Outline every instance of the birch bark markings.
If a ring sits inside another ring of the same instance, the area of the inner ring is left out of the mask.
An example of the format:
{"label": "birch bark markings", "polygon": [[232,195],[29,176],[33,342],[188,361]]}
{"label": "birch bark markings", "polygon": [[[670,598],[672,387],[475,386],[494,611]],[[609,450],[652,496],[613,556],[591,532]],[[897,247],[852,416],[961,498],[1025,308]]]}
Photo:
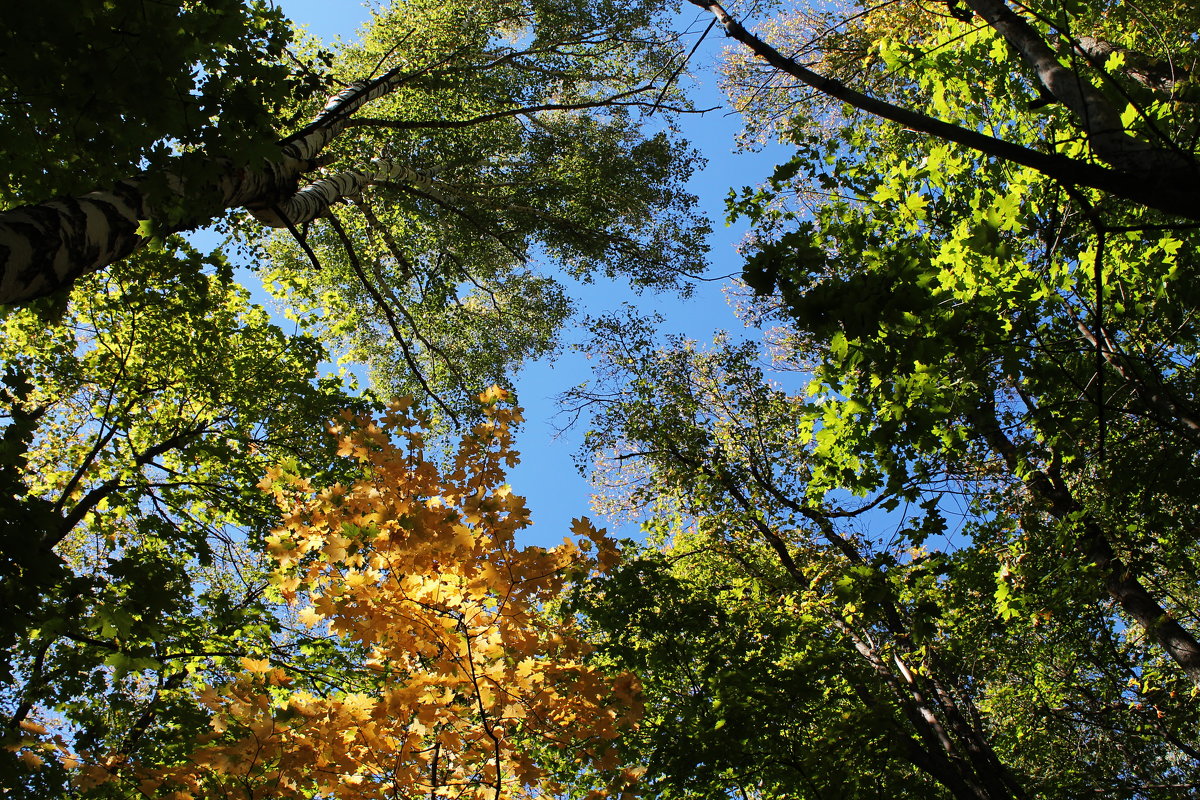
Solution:
{"label": "birch bark markings", "polygon": [[[140,222],[161,219],[173,208],[185,212],[176,224],[164,226],[166,232],[188,231],[211,221],[220,211],[290,195],[300,175],[312,166],[295,158],[285,158],[252,171],[214,160],[209,163],[216,176],[208,185],[193,185],[176,174],[142,176],[119,183],[116,187],[73,198],[61,198],[37,205],[21,207],[0,214],[0,304],[9,305],[43,297],[85,276],[127,256],[148,240]],[[167,187],[167,193],[152,192],[149,187],[156,182]]]}
{"label": "birch bark markings", "polygon": [[[349,116],[366,104],[395,90],[403,83],[406,74],[395,68],[374,81],[358,81],[335,95],[307,127],[280,142],[281,158],[252,170],[217,159],[207,159],[205,165],[215,176],[206,186],[189,183],[179,174],[145,175],[121,182],[115,188],[14,209],[0,214],[0,304],[11,305],[45,296],[132,253],[147,240],[140,222],[161,219],[173,208],[183,212],[181,221],[164,227],[167,232],[190,230],[211,221],[224,210],[245,207],[266,225],[282,228],[312,220],[339,199],[354,193],[377,180],[408,181],[419,187],[428,180],[417,171],[393,161],[372,163],[374,169],[342,172],[297,189],[302,176],[321,166],[320,153],[345,127]],[[148,190],[154,182],[167,187],[166,194]]]}
{"label": "birch bark markings", "polygon": [[94,192],[79,198],[65,198],[34,206],[14,209],[0,216],[0,302],[10,303],[33,299],[50,293],[83,275],[129,255],[142,240],[137,231],[139,220],[145,217],[144,197],[136,182],[125,182],[110,190]]}

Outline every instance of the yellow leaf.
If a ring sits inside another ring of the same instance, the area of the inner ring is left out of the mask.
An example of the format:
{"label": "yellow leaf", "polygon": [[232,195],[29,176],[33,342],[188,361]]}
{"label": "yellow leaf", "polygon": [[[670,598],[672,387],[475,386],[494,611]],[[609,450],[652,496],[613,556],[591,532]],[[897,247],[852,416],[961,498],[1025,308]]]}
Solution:
{"label": "yellow leaf", "polygon": [[509,392],[495,385],[489,388],[479,395],[479,399],[482,403],[490,405],[500,401],[506,400],[510,397]]}
{"label": "yellow leaf", "polygon": [[[380,420],[342,415],[340,453],[359,471],[357,480],[326,488],[277,471],[278,485],[272,487],[284,521],[267,545],[279,564],[303,566],[272,579],[281,594],[290,599],[307,590],[307,603],[295,620],[310,628],[326,623],[330,645],[348,657],[343,684],[360,692],[320,697],[282,689],[289,676],[265,659],[241,658],[246,675],[232,685],[198,691],[198,699],[212,711],[212,731],[197,735],[196,750],[172,767],[130,769],[130,779],[160,780],[159,797],[176,788],[206,797],[209,778],[245,777],[254,796],[363,798],[386,784],[370,778],[355,786],[369,764],[388,763],[386,785],[427,786],[434,741],[440,746],[438,778],[442,788],[504,775],[505,797],[555,795],[552,783],[515,741],[515,734],[570,749],[592,768],[616,767],[615,750],[588,751],[587,743],[615,737],[635,722],[642,706],[633,676],[609,676],[580,660],[587,649],[570,624],[558,625],[540,614],[572,574],[585,574],[595,564],[580,553],[580,542],[604,565],[616,559],[616,544],[586,518],[574,519],[566,544],[552,550],[513,544],[530,521],[522,499],[504,481],[504,466],[516,463],[508,425],[520,415],[499,403],[511,398],[498,386],[484,393],[487,420],[465,437],[445,471],[422,454],[427,423],[404,402],[393,403]],[[481,726],[481,709],[492,722],[493,740]]]}
{"label": "yellow leaf", "polygon": [[240,661],[244,670],[257,674],[266,674],[270,669],[270,665],[268,659],[254,659],[246,657],[242,657]]}

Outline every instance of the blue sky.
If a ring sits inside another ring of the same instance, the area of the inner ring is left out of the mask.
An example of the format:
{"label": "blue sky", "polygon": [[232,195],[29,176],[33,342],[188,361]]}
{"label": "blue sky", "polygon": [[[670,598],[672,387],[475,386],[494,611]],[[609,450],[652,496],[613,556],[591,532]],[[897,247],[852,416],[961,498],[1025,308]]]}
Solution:
{"label": "blue sky", "polygon": [[[589,513],[590,487],[575,469],[573,457],[583,435],[580,429],[555,436],[556,395],[589,377],[588,361],[569,347],[580,339],[574,329],[564,332],[562,354],[552,363],[548,360],[532,363],[517,379],[519,400],[526,410],[527,421],[518,438],[523,463],[508,476],[515,492],[526,497],[534,523],[529,542],[554,545],[567,533],[571,518]],[[779,151],[760,153],[735,153],[734,139],[740,123],[723,109],[701,115],[690,115],[684,122],[684,133],[709,160],[706,168],[693,177],[690,188],[699,197],[701,208],[713,221],[710,276],[739,273],[741,262],[735,249],[745,232],[744,226],[726,228],[724,202],[730,188],[761,182],[781,158]],[[591,285],[570,287],[582,313],[597,315],[616,310],[626,302],[645,312],[657,312],[665,318],[665,330],[707,342],[719,331],[742,327],[725,302],[721,282],[700,283],[693,297],[685,301],[672,296],[648,294],[639,296],[618,282],[599,280]],[[352,0],[278,0],[286,15],[322,39],[351,38],[370,14],[365,4]],[[701,82],[697,89],[698,104],[707,107],[723,104],[715,85],[714,64],[720,45],[718,37],[711,37],[713,46],[699,51],[693,62]],[[687,26],[697,15],[685,11],[679,20]],[[636,530],[622,530],[623,535],[636,535]]]}

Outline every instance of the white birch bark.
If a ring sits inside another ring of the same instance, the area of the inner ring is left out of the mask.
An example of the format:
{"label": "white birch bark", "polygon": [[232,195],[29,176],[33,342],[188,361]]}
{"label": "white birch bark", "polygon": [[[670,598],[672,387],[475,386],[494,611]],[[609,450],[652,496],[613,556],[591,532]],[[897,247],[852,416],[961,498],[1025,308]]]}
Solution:
{"label": "white birch bark", "polygon": [[[142,221],[162,218],[170,208],[184,209],[184,217],[167,231],[188,230],[203,225],[224,209],[241,207],[259,198],[290,195],[300,175],[311,168],[311,163],[285,157],[256,170],[240,169],[218,159],[209,162],[215,177],[201,185],[188,184],[177,175],[169,173],[155,181],[148,175],[121,182],[112,189],[93,192],[81,197],[61,198],[34,206],[20,207],[0,214],[0,305],[24,302],[51,293],[81,277],[129,255],[146,241],[139,229]],[[167,190],[152,197],[147,188],[154,182]]]}
{"label": "white birch bark", "polygon": [[271,227],[284,227],[300,225],[321,216],[332,204],[341,199],[354,196],[370,185],[382,182],[406,183],[423,192],[439,199],[444,199],[431,177],[420,171],[391,159],[374,159],[368,169],[342,171],[307,185],[288,198],[268,205],[250,204],[246,206],[257,220]]}
{"label": "white birch bark", "polygon": [[[315,182],[297,192],[300,177],[318,167],[321,152],[344,128],[353,112],[398,88],[409,76],[396,68],[375,80],[358,82],[337,93],[305,128],[282,141],[280,158],[256,168],[235,165],[217,158],[208,161],[214,177],[202,185],[188,184],[176,173],[133,177],[110,189],[96,191],[80,197],[61,198],[0,213],[0,306],[26,302],[49,294],[132,253],[146,241],[139,231],[142,221],[163,219],[170,210],[183,210],[181,221],[159,229],[171,232],[194,229],[208,223],[226,209],[249,207],[267,224],[287,225],[271,208],[285,209],[291,224],[301,224],[320,214],[331,202],[377,180],[408,181],[419,187],[428,178],[393,162],[376,162],[369,171],[345,173]],[[169,187],[164,196],[151,196],[147,188],[152,184]]]}

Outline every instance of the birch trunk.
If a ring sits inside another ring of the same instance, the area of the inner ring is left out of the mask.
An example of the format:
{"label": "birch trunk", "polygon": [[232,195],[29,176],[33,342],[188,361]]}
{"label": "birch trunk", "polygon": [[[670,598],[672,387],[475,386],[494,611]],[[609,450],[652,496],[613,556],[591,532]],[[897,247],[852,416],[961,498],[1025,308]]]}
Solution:
{"label": "birch trunk", "polygon": [[[92,192],[81,197],[61,198],[33,206],[20,207],[0,214],[0,304],[16,304],[45,296],[132,253],[147,240],[141,221],[164,219],[172,209],[181,217],[178,222],[158,228],[166,233],[195,229],[213,220],[221,211],[255,202],[278,203],[293,194],[299,177],[311,165],[296,159],[285,159],[252,172],[215,161],[210,163],[217,176],[203,185],[191,185],[174,174],[140,177],[121,182],[112,189]],[[167,185],[167,192],[151,192],[150,184]]]}
{"label": "birch trunk", "polygon": [[280,142],[280,158],[257,167],[240,166],[219,158],[206,159],[203,170],[211,176],[202,182],[184,180],[180,171],[133,177],[112,188],[0,212],[0,305],[23,303],[54,292],[131,254],[147,240],[142,221],[152,221],[159,232],[176,232],[200,228],[228,209],[247,208],[264,224],[279,227],[301,224],[320,215],[331,203],[377,180],[408,181],[419,187],[429,178],[394,162],[375,162],[371,170],[355,171],[324,178],[300,189],[301,177],[320,166],[320,152],[338,136],[356,110],[401,86],[408,76],[397,68],[374,80],[354,83],[332,97],[323,109],[306,127]]}

